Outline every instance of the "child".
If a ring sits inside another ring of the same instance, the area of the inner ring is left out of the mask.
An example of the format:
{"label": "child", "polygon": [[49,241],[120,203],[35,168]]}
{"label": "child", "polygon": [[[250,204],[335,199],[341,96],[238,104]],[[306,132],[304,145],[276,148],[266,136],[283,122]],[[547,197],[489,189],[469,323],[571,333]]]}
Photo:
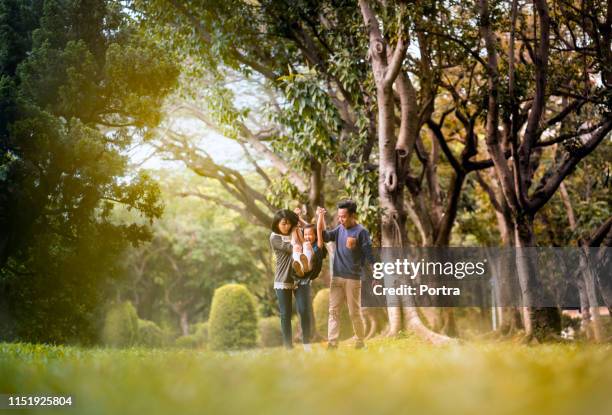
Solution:
{"label": "child", "polygon": [[[291,242],[293,247],[293,252],[292,256],[293,260],[293,268],[298,277],[303,278],[312,268],[312,260],[314,253],[313,245],[311,241],[316,239],[314,227],[305,221],[302,216],[302,212],[300,208],[296,208],[294,211],[298,217],[300,227],[297,228],[296,232],[292,234]],[[306,239],[306,229],[313,227],[312,231],[307,231],[312,234]]]}
{"label": "child", "polygon": [[[312,250],[312,254],[309,260],[309,269],[304,275],[303,281],[309,281],[317,278],[322,268],[323,259],[326,257],[327,253],[321,231],[319,236],[316,226],[309,224],[304,227],[304,241]],[[317,209],[317,216],[319,216],[319,212]]]}
{"label": "child", "polygon": [[[311,281],[317,278],[322,271],[324,258],[326,257],[327,253],[323,239],[322,230],[319,232],[317,228],[311,224],[305,224],[303,230],[304,242],[312,247],[313,253],[309,262],[310,267],[309,271],[305,273],[303,278],[297,279],[296,284],[297,288],[296,291],[300,290],[302,300],[309,309],[303,314],[310,316],[309,322],[301,321],[302,335],[309,339],[311,332],[311,327],[306,323],[311,323],[313,314],[311,296]],[[310,345],[304,342],[304,351],[310,351]],[[317,216],[319,216],[320,209],[317,209]]]}
{"label": "child", "polygon": [[[304,278],[297,284],[307,283],[317,278],[321,271],[323,260],[326,257],[327,253],[323,239],[323,227],[320,229],[311,224],[305,224],[303,230],[304,242],[312,250],[312,254],[309,260],[309,270],[304,274]],[[322,221],[324,224],[324,218],[325,210],[319,207],[316,212],[317,222]]]}

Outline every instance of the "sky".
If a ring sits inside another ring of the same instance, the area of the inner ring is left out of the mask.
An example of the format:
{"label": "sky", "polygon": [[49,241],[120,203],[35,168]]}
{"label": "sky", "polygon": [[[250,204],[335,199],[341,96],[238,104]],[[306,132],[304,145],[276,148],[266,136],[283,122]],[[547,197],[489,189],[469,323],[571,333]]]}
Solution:
{"label": "sky", "polygon": [[[200,142],[201,147],[207,151],[216,163],[241,171],[252,171],[253,167],[246,158],[240,145],[233,140],[227,138],[210,129],[203,123],[197,119],[185,117],[179,117],[173,120],[172,128],[176,131],[192,137],[194,141]],[[182,162],[164,160],[161,156],[154,154],[154,148],[147,144],[143,144],[133,149],[129,153],[129,158],[134,165],[140,165],[141,168],[155,170],[163,169],[174,170],[181,170],[185,168]],[[260,165],[265,166],[265,161],[261,160]]]}

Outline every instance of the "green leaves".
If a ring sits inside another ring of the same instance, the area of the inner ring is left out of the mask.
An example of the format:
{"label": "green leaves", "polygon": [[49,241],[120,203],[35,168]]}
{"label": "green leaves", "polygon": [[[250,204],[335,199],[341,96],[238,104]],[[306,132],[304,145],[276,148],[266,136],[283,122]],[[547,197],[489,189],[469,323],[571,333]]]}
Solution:
{"label": "green leaves", "polygon": [[[0,155],[0,226],[3,230],[0,258],[0,300],[12,310],[11,319],[15,335],[23,339],[53,342],[75,341],[92,342],[96,336],[94,313],[110,281],[119,275],[118,256],[128,243],[136,245],[151,236],[147,223],[161,216],[163,209],[158,186],[146,173],[131,172],[123,151],[148,130],[157,126],[164,97],[176,86],[177,65],[159,49],[134,37],[128,17],[102,0],[74,1],[46,0],[42,11],[29,4],[0,6],[0,36],[10,31],[9,50],[17,52],[9,57],[0,52],[0,138],[3,151]],[[120,204],[141,214],[144,223],[115,221],[111,214]]]}

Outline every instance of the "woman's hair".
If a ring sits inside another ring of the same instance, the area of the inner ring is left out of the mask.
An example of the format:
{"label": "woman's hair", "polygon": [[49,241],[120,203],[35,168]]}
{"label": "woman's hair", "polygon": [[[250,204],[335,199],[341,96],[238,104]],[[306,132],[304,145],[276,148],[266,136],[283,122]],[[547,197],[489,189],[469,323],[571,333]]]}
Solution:
{"label": "woman's hair", "polygon": [[290,233],[297,224],[299,220],[297,215],[293,212],[287,209],[281,209],[276,212],[273,219],[271,228],[273,232],[280,234],[281,233],[278,227],[280,220],[284,219],[288,220],[291,225]]}

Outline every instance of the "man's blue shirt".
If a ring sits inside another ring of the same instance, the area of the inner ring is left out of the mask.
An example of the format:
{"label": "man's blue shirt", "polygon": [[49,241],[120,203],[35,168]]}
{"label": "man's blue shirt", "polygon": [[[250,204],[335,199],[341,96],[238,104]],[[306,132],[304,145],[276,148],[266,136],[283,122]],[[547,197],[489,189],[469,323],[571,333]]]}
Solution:
{"label": "man's blue shirt", "polygon": [[[362,225],[356,224],[350,228],[346,229],[343,225],[339,225],[333,229],[323,231],[324,242],[335,242],[336,246],[333,258],[333,276],[351,279],[365,279],[364,268],[367,261],[372,265],[375,261],[372,252],[372,244],[369,233]],[[347,247],[347,237],[356,238],[356,243],[355,247],[351,249]]]}

